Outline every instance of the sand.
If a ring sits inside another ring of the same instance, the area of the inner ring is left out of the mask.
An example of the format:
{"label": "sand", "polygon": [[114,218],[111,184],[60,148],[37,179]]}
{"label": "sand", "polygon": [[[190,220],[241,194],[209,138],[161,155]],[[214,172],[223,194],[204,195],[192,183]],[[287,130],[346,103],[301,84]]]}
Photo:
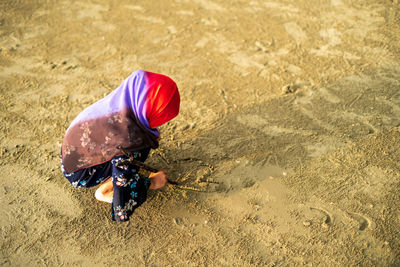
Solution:
{"label": "sand", "polygon": [[[364,266],[400,266],[400,6],[398,1],[383,0],[267,1],[180,0],[170,1],[105,1],[27,1],[3,1],[0,5],[0,180],[0,266],[7,266]],[[162,127],[162,141],[159,149],[152,152],[147,162],[158,168],[169,168],[170,179],[180,183],[149,194],[148,201],[138,209],[129,223],[115,223],[110,220],[110,205],[95,201],[94,189],[75,190],[61,174],[59,167],[59,150],[65,130],[79,112],[117,87],[124,78],[139,68],[168,75],[178,82],[182,100],[180,116]]]}

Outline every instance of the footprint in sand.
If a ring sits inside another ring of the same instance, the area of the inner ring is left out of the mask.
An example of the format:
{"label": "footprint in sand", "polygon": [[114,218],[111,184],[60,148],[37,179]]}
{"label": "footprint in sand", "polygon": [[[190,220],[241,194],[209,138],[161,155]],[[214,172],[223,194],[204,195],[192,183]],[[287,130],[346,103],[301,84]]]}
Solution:
{"label": "footprint in sand", "polygon": [[364,231],[366,228],[370,228],[371,229],[375,228],[375,225],[371,220],[364,216],[356,213],[347,212],[347,213],[349,216],[351,218],[355,220],[359,223],[359,229],[360,231]]}
{"label": "footprint in sand", "polygon": [[[351,220],[355,220],[358,224],[358,228],[361,232],[362,231],[366,230],[367,228],[374,229],[375,227],[376,226],[374,222],[365,216],[357,213],[349,212],[342,212],[345,214],[339,215],[339,218],[344,215]],[[319,207],[309,207],[310,210],[323,216],[322,221],[323,219],[321,226],[326,227],[331,226],[333,223],[333,217],[330,212],[326,211],[326,210]]]}
{"label": "footprint in sand", "polygon": [[332,215],[331,217],[330,213],[325,210],[321,208],[315,207],[310,207],[311,212],[312,211],[315,211],[323,215],[323,219],[322,226],[326,227],[330,226],[333,222]]}

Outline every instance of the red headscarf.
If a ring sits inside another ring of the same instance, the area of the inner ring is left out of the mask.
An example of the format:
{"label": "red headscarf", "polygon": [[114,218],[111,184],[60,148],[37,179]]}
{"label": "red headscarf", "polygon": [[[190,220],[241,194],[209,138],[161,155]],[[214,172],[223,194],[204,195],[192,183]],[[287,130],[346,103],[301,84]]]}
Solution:
{"label": "red headscarf", "polygon": [[179,111],[180,101],[180,96],[176,84],[168,77],[163,75],[147,72],[146,79],[146,83],[148,90],[148,94],[146,98],[146,115],[150,128],[154,128],[159,126],[169,121],[173,118],[178,115]]}

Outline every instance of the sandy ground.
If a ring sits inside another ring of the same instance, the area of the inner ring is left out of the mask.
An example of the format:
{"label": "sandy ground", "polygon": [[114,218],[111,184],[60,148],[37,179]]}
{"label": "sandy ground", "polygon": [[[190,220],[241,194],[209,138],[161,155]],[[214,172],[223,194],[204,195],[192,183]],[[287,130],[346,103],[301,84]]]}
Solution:
{"label": "sandy ground", "polygon": [[[400,18],[400,5],[397,0],[356,1],[348,0],[251,1],[197,0],[155,1],[101,0],[79,1],[4,1],[0,2],[0,247],[0,266],[114,266],[142,265],[151,266],[295,266],[400,266]],[[148,163],[160,168],[170,168],[170,179],[178,181],[180,185],[149,193],[149,200],[138,210],[129,223],[119,224],[109,220],[109,206],[94,200],[94,189],[76,190],[68,183],[59,170],[59,151],[64,132],[74,117],[84,108],[117,87],[124,78],[139,68],[168,75],[178,82],[182,98],[181,115],[162,128],[163,136],[161,147],[150,155]]]}

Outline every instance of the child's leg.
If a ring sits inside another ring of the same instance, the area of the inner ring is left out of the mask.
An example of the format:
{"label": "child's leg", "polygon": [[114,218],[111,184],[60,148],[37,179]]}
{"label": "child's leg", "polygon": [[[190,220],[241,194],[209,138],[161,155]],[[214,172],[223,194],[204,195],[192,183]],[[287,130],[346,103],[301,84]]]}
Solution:
{"label": "child's leg", "polygon": [[102,183],[96,191],[95,194],[96,199],[100,201],[103,201],[108,203],[112,203],[113,195],[113,188],[112,177],[111,177],[106,180],[106,181]]}

